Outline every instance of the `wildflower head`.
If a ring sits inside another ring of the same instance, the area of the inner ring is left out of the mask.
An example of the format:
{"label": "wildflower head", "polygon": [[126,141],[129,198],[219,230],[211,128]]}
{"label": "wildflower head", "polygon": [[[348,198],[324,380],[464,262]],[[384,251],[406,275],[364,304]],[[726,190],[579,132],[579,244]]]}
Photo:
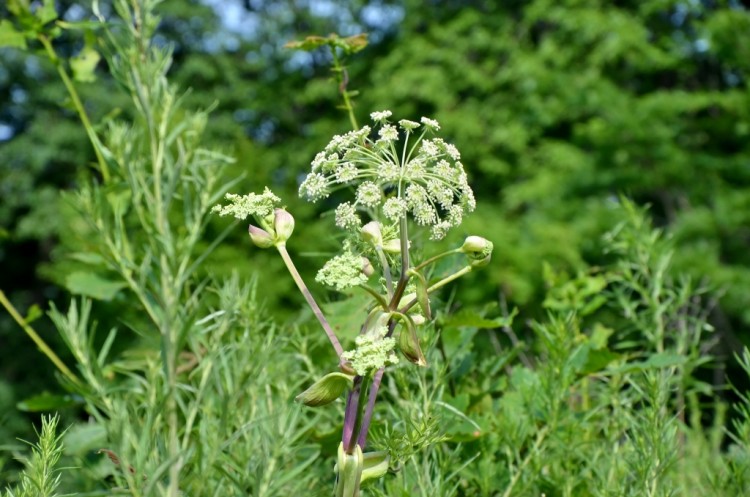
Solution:
{"label": "wildflower head", "polygon": [[351,366],[358,374],[363,376],[384,366],[397,363],[398,359],[394,352],[396,341],[393,337],[386,337],[388,328],[384,326],[380,328],[359,336],[355,339],[356,349],[342,353],[342,358],[350,362]]}
{"label": "wildflower head", "polygon": [[251,193],[246,195],[240,195],[229,193],[225,195],[228,205],[215,205],[212,210],[222,216],[230,215],[242,221],[248,217],[253,217],[258,225],[249,225],[249,234],[253,243],[260,248],[267,248],[285,243],[293,232],[295,223],[291,214],[284,209],[275,207],[280,203],[280,198],[273,193],[267,186],[262,194]]}
{"label": "wildflower head", "polygon": [[441,129],[437,121],[424,117],[418,122],[402,119],[395,125],[388,121],[392,114],[389,110],[371,113],[373,124],[345,134],[334,136],[324,150],[317,154],[312,162],[312,169],[299,188],[300,195],[314,202],[327,197],[334,189],[353,188],[355,198],[339,205],[335,214],[337,226],[352,232],[360,230],[363,224],[363,216],[383,223],[396,224],[406,215],[418,224],[430,228],[432,239],[442,239],[449,229],[460,224],[464,214],[475,209],[475,201],[456,147],[440,138],[430,136]]}
{"label": "wildflower head", "polygon": [[362,257],[348,251],[331,259],[321,268],[316,277],[316,281],[341,291],[366,283],[368,278],[366,273],[367,268],[363,261]]}

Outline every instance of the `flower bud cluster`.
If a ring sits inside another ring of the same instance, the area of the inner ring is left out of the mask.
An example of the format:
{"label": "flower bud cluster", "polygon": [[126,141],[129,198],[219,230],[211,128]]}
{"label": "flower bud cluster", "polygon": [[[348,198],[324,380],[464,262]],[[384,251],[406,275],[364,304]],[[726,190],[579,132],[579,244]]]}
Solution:
{"label": "flower bud cluster", "polygon": [[396,340],[391,337],[386,337],[388,328],[384,326],[365,334],[360,335],[355,339],[356,349],[342,353],[341,358],[350,362],[351,366],[358,375],[366,375],[370,372],[378,369],[387,365],[398,364],[398,359],[394,351],[396,344]]}
{"label": "flower bud cluster", "polygon": [[261,248],[267,248],[285,243],[293,233],[295,225],[294,217],[284,209],[274,207],[281,201],[267,186],[262,194],[254,194],[240,195],[227,193],[224,198],[230,202],[225,206],[218,205],[213,207],[212,212],[217,212],[220,216],[230,215],[238,219],[243,220],[250,216],[254,217],[260,226],[250,225],[248,229],[251,240],[255,245]]}
{"label": "flower bud cluster", "polygon": [[408,214],[419,225],[430,227],[432,239],[442,239],[450,228],[460,224],[464,214],[475,209],[475,200],[456,147],[440,138],[425,138],[428,133],[432,134],[440,129],[438,121],[423,117],[420,123],[401,119],[397,125],[389,123],[390,111],[372,112],[373,127],[367,126],[355,131],[335,136],[322,152],[318,153],[312,163],[312,170],[300,186],[299,194],[314,202],[325,198],[334,190],[346,187],[356,187],[354,200],[340,204],[335,211],[336,226],[352,231],[359,230],[362,225],[361,212],[367,212],[374,217],[395,223]]}
{"label": "flower bud cluster", "polygon": [[316,281],[322,284],[333,287],[337,290],[342,291],[352,287],[367,283],[369,275],[373,274],[373,268],[369,261],[361,256],[348,251],[329,260],[325,264],[319,271],[316,276]]}

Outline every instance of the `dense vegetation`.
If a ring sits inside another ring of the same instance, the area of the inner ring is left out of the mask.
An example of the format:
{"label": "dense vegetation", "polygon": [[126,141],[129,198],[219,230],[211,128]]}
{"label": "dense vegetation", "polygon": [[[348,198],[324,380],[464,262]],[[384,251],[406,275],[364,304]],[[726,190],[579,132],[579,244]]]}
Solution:
{"label": "dense vegetation", "polygon": [[[30,18],[19,14],[29,2],[12,0],[0,8],[0,259],[0,288],[72,371],[59,375],[7,312],[0,316],[0,480],[23,488],[46,478],[39,462],[57,458],[53,420],[45,422],[39,446],[23,478],[18,461],[40,412],[57,412],[66,428],[63,458],[82,470],[64,472],[59,491],[113,496],[113,487],[129,488],[129,495],[173,495],[177,473],[186,495],[285,495],[300,490],[329,494],[331,467],[337,441],[337,408],[312,414],[291,402],[304,386],[327,371],[331,356],[277,257],[250,248],[245,234],[207,213],[232,181],[232,191],[261,191],[266,184],[280,194],[298,224],[289,249],[316,295],[327,295],[313,274],[339,247],[328,204],[308,205],[296,196],[313,156],[335,135],[351,130],[327,50],[285,50],[282,45],[311,34],[369,32],[369,46],[347,59],[346,85],[360,123],[373,111],[390,108],[399,116],[437,118],[448,141],[459,145],[479,207],[434,251],[453,246],[472,233],[494,241],[492,264],[441,294],[436,319],[422,337],[430,369],[398,368],[382,389],[381,424],[371,443],[391,454],[391,472],[364,491],[384,495],[741,495],[750,489],[750,406],[746,395],[750,358],[743,351],[750,319],[750,14],[743,2],[598,1],[424,2],[226,2],[213,8],[191,2],[98,2],[115,35],[109,39],[85,2],[36,2]],[[362,302],[355,296],[330,294],[326,308],[344,332],[361,323]],[[178,149],[155,174],[149,149],[161,140]],[[172,199],[136,193],[162,180],[172,189]],[[57,71],[54,56],[73,83],[90,126]],[[149,84],[133,85],[128,71],[139,71]],[[142,5],[145,14],[126,14],[125,4]],[[124,23],[117,19],[130,15],[153,24]]]}

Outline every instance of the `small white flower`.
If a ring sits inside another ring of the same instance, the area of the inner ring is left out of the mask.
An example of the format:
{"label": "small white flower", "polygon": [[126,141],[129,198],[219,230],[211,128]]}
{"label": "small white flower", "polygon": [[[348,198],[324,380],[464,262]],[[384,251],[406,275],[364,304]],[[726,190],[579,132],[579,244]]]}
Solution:
{"label": "small white flower", "polygon": [[306,197],[313,202],[328,197],[327,182],[326,178],[323,174],[317,173],[310,173],[299,187],[299,194]]}
{"label": "small white flower", "polygon": [[401,173],[401,168],[396,164],[390,161],[385,161],[378,164],[377,175],[379,180],[385,183],[389,183],[393,182],[399,178]]}
{"label": "small white flower", "polygon": [[432,226],[430,239],[435,240],[440,240],[444,238],[447,232],[451,227],[450,223],[446,221],[441,221],[436,224]]}
{"label": "small white flower", "polygon": [[394,141],[398,140],[398,133],[397,129],[393,126],[389,124],[384,124],[381,128],[378,133],[382,140],[386,142]]}
{"label": "small white flower", "polygon": [[452,159],[456,160],[460,160],[460,153],[456,147],[452,144],[448,143],[445,143],[444,146],[445,146],[445,150]]}
{"label": "small white flower", "polygon": [[419,128],[420,124],[411,120],[403,119],[399,121],[399,126],[400,124],[401,128],[408,132],[409,131]]}
{"label": "small white flower", "polygon": [[344,352],[342,358],[350,362],[357,374],[363,376],[368,374],[373,371],[385,366],[398,363],[398,359],[393,351],[397,343],[394,338],[385,336],[388,330],[386,326],[365,335],[360,335],[355,339],[356,349]]}
{"label": "small white flower", "polygon": [[379,204],[382,198],[382,192],[379,186],[370,181],[363,182],[358,188],[356,195],[357,203],[366,207],[373,207],[378,204]]}
{"label": "small white flower", "polygon": [[434,168],[434,173],[441,178],[448,180],[453,180],[455,176],[455,170],[448,161],[442,159],[438,161]]}
{"label": "small white flower", "polygon": [[441,153],[438,147],[433,141],[429,140],[423,140],[421,144],[420,154],[428,158],[437,156]]}
{"label": "small white flower", "polygon": [[347,289],[367,282],[367,276],[362,272],[363,266],[361,256],[348,252],[335,257],[327,262],[316,275],[316,281],[342,291]]}
{"label": "small white flower", "polygon": [[411,161],[405,166],[406,172],[405,176],[412,180],[418,181],[424,178],[426,171],[425,163],[418,158]]}
{"label": "small white flower", "polygon": [[427,127],[435,131],[436,131],[440,129],[440,125],[439,124],[436,120],[428,118],[423,116],[420,121]]}
{"label": "small white flower", "polygon": [[371,119],[376,122],[380,122],[384,121],[392,115],[392,112],[389,110],[383,110],[385,111],[372,112],[370,115]]}
{"label": "small white flower", "polygon": [[338,227],[345,229],[358,229],[361,225],[361,221],[354,206],[348,202],[344,202],[335,209],[335,222]]}
{"label": "small white flower", "polygon": [[326,160],[326,151],[322,151],[317,154],[311,164],[312,166],[312,171],[315,172],[322,168],[323,165]]}
{"label": "small white flower", "polygon": [[334,172],[335,179],[337,183],[346,183],[351,181],[355,179],[358,173],[356,166],[352,162],[348,161],[338,165]]}
{"label": "small white flower", "polygon": [[275,206],[280,202],[280,198],[275,195],[267,186],[262,194],[257,194],[251,193],[243,196],[229,193],[225,194],[225,199],[229,201],[229,204],[225,206],[217,205],[212,208],[212,212],[216,212],[221,216],[230,215],[238,219],[243,220],[250,216],[254,216],[258,218],[263,218],[269,215],[273,212]]}
{"label": "small white flower", "polygon": [[406,200],[410,208],[415,205],[427,202],[427,198],[428,196],[426,190],[421,185],[413,183],[408,186],[405,193]]}
{"label": "small white flower", "polygon": [[437,214],[434,207],[427,202],[416,202],[412,205],[411,210],[417,223],[424,226],[434,224],[437,220]]}
{"label": "small white flower", "polygon": [[461,202],[466,205],[469,212],[473,212],[476,207],[476,203],[474,195],[472,189],[467,186],[463,189],[461,197]]}
{"label": "small white flower", "polygon": [[463,217],[463,210],[461,206],[457,204],[453,204],[448,210],[448,214],[447,219],[451,226],[457,226],[461,224]]}
{"label": "small white flower", "polygon": [[402,199],[396,197],[392,197],[387,200],[383,206],[383,213],[390,221],[395,222],[399,221],[406,213],[408,209],[406,202]]}
{"label": "small white flower", "polygon": [[443,209],[448,210],[453,202],[453,192],[443,181],[439,181],[435,179],[430,179],[427,184],[427,189],[432,199],[440,205]]}

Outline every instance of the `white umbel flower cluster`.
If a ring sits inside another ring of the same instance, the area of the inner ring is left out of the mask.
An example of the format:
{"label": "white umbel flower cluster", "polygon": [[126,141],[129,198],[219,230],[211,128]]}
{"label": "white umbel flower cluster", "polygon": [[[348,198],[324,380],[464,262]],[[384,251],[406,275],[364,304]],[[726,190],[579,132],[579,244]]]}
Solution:
{"label": "white umbel flower cluster", "polygon": [[358,230],[363,224],[361,215],[364,211],[371,217],[396,223],[407,214],[418,224],[430,228],[432,239],[442,239],[450,228],[460,224],[465,213],[473,211],[476,203],[456,147],[437,137],[427,137],[440,129],[439,122],[422,116],[421,123],[401,119],[396,126],[388,121],[392,114],[387,110],[372,113],[373,127],[367,126],[355,131],[333,137],[329,144],[312,160],[312,169],[299,188],[300,195],[314,202],[327,197],[334,190],[346,187],[355,188],[354,200],[340,204],[335,213],[337,226],[352,231]]}
{"label": "white umbel flower cluster", "polygon": [[358,375],[364,376],[384,366],[398,364],[398,358],[394,352],[396,342],[394,338],[386,337],[388,327],[383,327],[373,332],[358,336],[355,340],[356,346],[354,350],[344,352],[341,357],[345,360],[350,361],[352,367]]}

